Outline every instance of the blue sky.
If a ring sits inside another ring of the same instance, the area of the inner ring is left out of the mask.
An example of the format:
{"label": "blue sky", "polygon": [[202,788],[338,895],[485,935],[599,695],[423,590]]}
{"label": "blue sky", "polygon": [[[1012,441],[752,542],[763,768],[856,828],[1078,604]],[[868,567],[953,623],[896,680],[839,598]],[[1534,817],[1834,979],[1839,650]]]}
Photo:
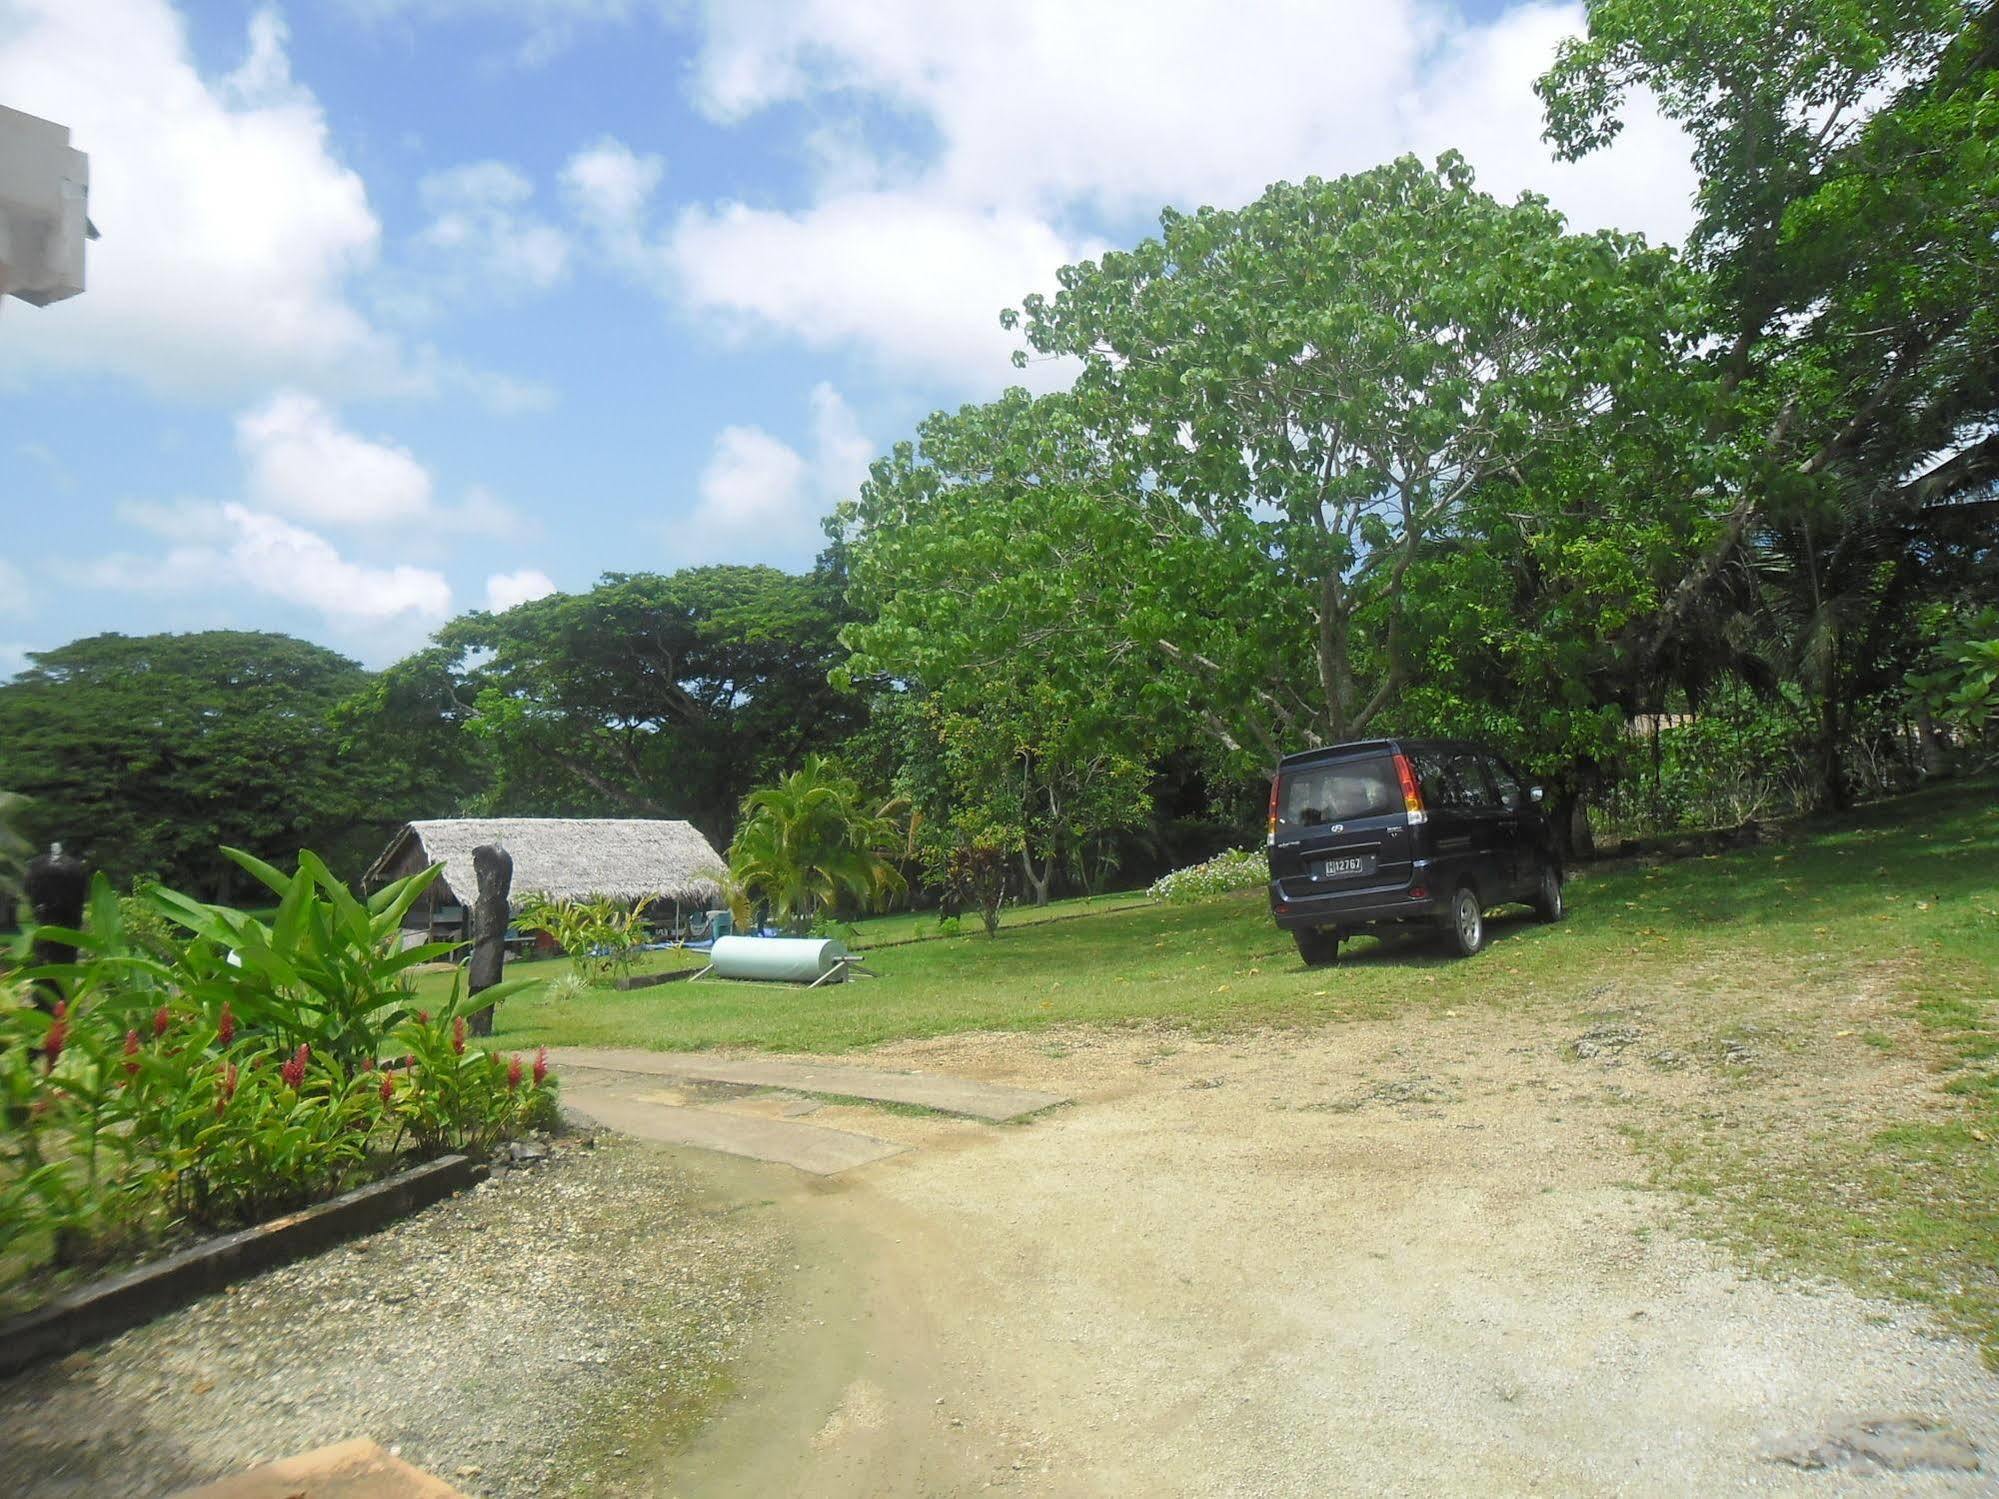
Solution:
{"label": "blue sky", "polygon": [[[590,584],[600,573],[741,560],[804,566],[820,543],[817,519],[930,409],[990,396],[1017,379],[996,314],[1074,260],[1146,234],[1161,205],[1241,204],[1272,180],[1361,169],[1404,150],[1463,149],[1494,192],[1544,191],[1576,222],[1679,235],[1693,184],[1682,140],[1643,106],[1615,149],[1574,167],[1547,161],[1530,83],[1581,16],[1570,4],[1454,7],[1395,0],[1191,4],[802,0],[704,5],[643,0],[0,0],[0,102],[65,123],[92,163],[93,244],[85,295],[47,308],[0,305],[0,675],[35,650],[95,631],[250,627],[289,630],[380,665],[418,644],[450,614]],[[1025,378],[1048,387],[1065,373],[1043,365]]]}

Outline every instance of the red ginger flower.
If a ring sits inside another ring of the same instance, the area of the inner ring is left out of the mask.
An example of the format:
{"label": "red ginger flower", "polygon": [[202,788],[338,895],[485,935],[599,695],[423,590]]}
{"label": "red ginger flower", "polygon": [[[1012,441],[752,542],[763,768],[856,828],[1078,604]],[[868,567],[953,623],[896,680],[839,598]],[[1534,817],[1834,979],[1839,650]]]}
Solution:
{"label": "red ginger flower", "polygon": [[137,1073],[139,1065],[136,1059],[140,1050],[140,1039],[138,1029],[128,1029],[124,1044],[123,1051],[126,1060],[123,1065],[125,1073],[129,1076]]}
{"label": "red ginger flower", "polygon": [[377,1062],[374,1057],[370,1056],[363,1059],[362,1068],[362,1072],[373,1072],[376,1068]]}
{"label": "red ginger flower", "polygon": [[219,1044],[225,1048],[231,1044],[235,1031],[235,1020],[229,1003],[225,1001],[222,1006],[218,1020],[217,1035]]}
{"label": "red ginger flower", "polygon": [[536,1087],[540,1087],[545,1080],[548,1073],[548,1048],[544,1045],[538,1048],[533,1066],[532,1073],[533,1082]]}
{"label": "red ginger flower", "polygon": [[235,1063],[225,1063],[215,1105],[215,1112],[219,1117],[224,1113],[236,1090],[238,1079],[238,1070]]}
{"label": "red ginger flower", "polygon": [[393,1083],[390,1075],[384,1073],[381,1080],[379,1091],[379,1097],[384,1104],[392,1101]]}
{"label": "red ginger flower", "polygon": [[306,1043],[301,1043],[293,1057],[280,1068],[281,1077],[286,1084],[295,1090],[301,1087],[309,1054],[309,1048]]}
{"label": "red ginger flower", "polygon": [[523,1065],[518,1053],[510,1057],[506,1075],[506,1083],[510,1092],[518,1089],[523,1077]]}
{"label": "red ginger flower", "polygon": [[466,1034],[466,1023],[463,1016],[458,1016],[453,1019],[452,1042],[454,1053],[462,1055],[465,1048]]}
{"label": "red ginger flower", "polygon": [[44,1047],[48,1069],[52,1071],[60,1056],[66,1041],[68,1026],[66,1017],[68,1008],[66,1001],[58,1001],[54,1007],[52,1021],[46,1035]]}
{"label": "red ginger flower", "polygon": [[162,1036],[169,1027],[171,1017],[168,1005],[162,1004],[156,1009],[153,1019],[153,1033],[155,1038]]}
{"label": "red ginger flower", "polygon": [[418,1023],[422,1026],[428,1027],[431,1018],[430,1013],[427,1009],[419,1009],[417,1012]]}

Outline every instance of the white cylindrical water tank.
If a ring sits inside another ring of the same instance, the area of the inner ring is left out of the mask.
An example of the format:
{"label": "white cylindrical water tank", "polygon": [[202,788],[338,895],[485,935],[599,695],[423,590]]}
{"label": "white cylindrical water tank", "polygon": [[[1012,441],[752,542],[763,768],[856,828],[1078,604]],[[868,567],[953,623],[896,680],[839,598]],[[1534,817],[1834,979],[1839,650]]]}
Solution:
{"label": "white cylindrical water tank", "polygon": [[716,939],[709,955],[715,975],[726,978],[811,983],[842,967],[847,951],[840,942],[829,939],[805,938],[767,938],[730,935]]}

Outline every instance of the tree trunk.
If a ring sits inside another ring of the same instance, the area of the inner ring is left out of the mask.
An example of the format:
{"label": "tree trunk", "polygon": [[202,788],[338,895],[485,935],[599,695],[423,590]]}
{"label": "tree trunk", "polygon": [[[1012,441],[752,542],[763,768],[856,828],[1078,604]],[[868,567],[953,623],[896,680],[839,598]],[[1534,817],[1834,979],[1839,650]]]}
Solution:
{"label": "tree trunk", "polygon": [[[505,937],[509,916],[509,899],[513,862],[510,855],[497,845],[482,845],[473,850],[472,860],[477,881],[477,894],[474,910],[472,951],[468,967],[468,991],[473,997],[501,982],[504,965]],[[488,1003],[470,1015],[471,1029],[474,1035],[491,1036],[495,1019],[492,1005]]]}
{"label": "tree trunk", "polygon": [[1054,860],[1052,854],[1042,859],[1038,874],[1034,862],[1023,847],[1019,854],[1024,876],[1032,895],[1032,902],[1037,908],[1048,905]]}
{"label": "tree trunk", "polygon": [[1849,799],[1840,764],[1841,721],[1839,699],[1835,678],[1822,695],[1818,752],[1821,807],[1825,810],[1839,811],[1848,808]]}
{"label": "tree trunk", "polygon": [[1915,729],[1921,773],[1926,780],[1947,774],[1947,763],[1934,720],[1927,710],[1919,710],[1915,722]]}

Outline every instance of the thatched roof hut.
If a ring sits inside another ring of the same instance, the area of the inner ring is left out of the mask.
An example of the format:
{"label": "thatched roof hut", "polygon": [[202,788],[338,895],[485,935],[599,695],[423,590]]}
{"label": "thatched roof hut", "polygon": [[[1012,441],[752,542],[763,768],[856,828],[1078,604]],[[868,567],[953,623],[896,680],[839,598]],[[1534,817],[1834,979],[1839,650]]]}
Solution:
{"label": "thatched roof hut", "polygon": [[721,891],[712,877],[726,862],[699,831],[687,822],[660,819],[558,818],[470,818],[413,821],[402,826],[363,878],[369,889],[441,863],[446,869],[427,893],[426,907],[470,907],[477,895],[471,852],[480,845],[497,843],[513,857],[512,888],[514,903],[530,893],[561,900],[603,897],[630,902],[664,900],[703,908],[716,905]]}

